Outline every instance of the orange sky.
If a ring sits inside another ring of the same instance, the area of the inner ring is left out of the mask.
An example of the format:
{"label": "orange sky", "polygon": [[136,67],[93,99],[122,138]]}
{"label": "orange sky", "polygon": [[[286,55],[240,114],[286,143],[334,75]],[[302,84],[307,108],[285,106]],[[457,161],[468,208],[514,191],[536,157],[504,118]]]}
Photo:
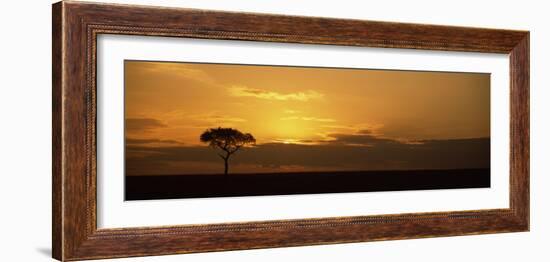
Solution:
{"label": "orange sky", "polygon": [[[208,128],[229,127],[253,134],[257,141],[257,146],[237,153],[232,159],[232,170],[240,173],[342,170],[487,167],[489,156],[490,117],[490,74],[322,68],[157,62],[125,61],[125,111],[127,175],[156,174],[219,173],[221,165],[217,155],[200,142],[199,135]],[[335,152],[341,159],[334,158]],[[312,158],[325,159],[312,161]]]}
{"label": "orange sky", "polygon": [[490,132],[489,120],[490,114],[489,74],[338,69],[210,64],[125,61],[125,91],[126,119],[135,119],[137,125],[145,119],[156,121],[158,126],[137,130],[127,129],[127,138],[173,140],[188,145],[199,145],[199,133],[210,127],[231,127],[254,134],[259,143],[275,142],[296,143],[330,139],[326,134],[335,133],[352,133],[366,129],[384,137],[403,140],[441,139],[488,137]]}

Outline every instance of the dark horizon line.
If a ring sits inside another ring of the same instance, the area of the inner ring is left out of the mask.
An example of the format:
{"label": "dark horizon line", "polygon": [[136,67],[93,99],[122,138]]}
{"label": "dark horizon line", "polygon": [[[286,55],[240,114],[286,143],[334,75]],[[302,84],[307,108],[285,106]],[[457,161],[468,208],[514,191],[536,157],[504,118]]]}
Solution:
{"label": "dark horizon line", "polygon": [[[276,142],[258,143],[249,147],[252,147],[262,145],[295,145],[306,146],[329,145],[354,146],[368,146],[370,145],[357,144],[347,143],[349,144],[341,143],[342,144],[334,143],[330,143],[334,140],[327,140],[325,141],[316,141],[299,143],[289,142]],[[492,137],[488,136],[489,137],[479,137],[457,138],[433,139],[410,140],[412,142],[419,142],[442,141],[470,140],[483,139],[489,139]],[[163,143],[162,141],[156,141],[148,143],[128,143],[127,140],[149,140],[147,139],[133,138],[129,138],[125,137],[125,146],[138,146],[146,144]],[[200,144],[190,145],[180,141],[174,140],[176,143],[165,142],[165,144],[178,144],[178,146],[163,146],[166,147],[204,147]],[[404,144],[408,144],[392,138],[386,138],[399,143]]]}
{"label": "dark horizon line", "polygon": [[[331,171],[303,171],[285,172],[281,172],[249,173],[230,173],[225,176],[240,175],[270,175],[293,174],[293,175],[300,174],[313,174],[317,173],[321,174],[334,173],[369,173],[374,172],[379,173],[388,172],[386,173],[399,172],[405,172],[440,171],[442,172],[447,171],[466,171],[483,170],[492,169],[489,167],[477,167],[473,168],[448,168],[440,169],[436,168],[432,169],[427,168],[409,169],[384,169],[362,170],[349,170],[337,171],[339,170]],[[164,174],[132,175],[128,175],[125,171],[125,176],[191,176],[214,175],[226,175],[222,173],[218,173],[186,174]]]}

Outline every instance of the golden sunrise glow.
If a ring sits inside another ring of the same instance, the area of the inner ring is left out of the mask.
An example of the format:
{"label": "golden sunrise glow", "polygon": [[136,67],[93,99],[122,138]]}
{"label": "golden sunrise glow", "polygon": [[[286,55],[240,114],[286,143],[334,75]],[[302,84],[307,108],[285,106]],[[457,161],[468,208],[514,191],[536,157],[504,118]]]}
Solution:
{"label": "golden sunrise glow", "polygon": [[413,143],[420,140],[488,137],[490,133],[490,104],[489,74],[475,74],[376,70],[328,69],[297,67],[230,65],[212,64],[125,61],[125,87],[126,137],[144,144],[159,146],[181,145],[186,146],[200,145],[199,136],[205,129],[216,127],[230,127],[254,134],[258,144],[272,143],[295,144],[314,144],[332,140],[331,134],[355,134],[364,131],[380,137]]}

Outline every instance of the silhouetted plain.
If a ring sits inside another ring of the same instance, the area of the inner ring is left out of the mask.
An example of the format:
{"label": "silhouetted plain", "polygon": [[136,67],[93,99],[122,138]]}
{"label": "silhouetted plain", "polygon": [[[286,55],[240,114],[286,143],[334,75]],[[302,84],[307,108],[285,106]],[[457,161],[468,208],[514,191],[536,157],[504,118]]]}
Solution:
{"label": "silhouetted plain", "polygon": [[318,172],[255,174],[207,175],[126,176],[126,200],[170,199],[185,198],[199,198],[239,196],[279,195],[357,192],[415,190],[436,189],[471,188],[479,188],[490,187],[490,169],[480,169],[426,170],[387,171]]}

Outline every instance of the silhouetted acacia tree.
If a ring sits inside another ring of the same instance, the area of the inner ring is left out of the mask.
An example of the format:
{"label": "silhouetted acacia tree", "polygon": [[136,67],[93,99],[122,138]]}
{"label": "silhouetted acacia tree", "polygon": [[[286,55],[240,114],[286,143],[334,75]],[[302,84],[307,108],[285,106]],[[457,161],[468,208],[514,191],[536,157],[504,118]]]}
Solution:
{"label": "silhouetted acacia tree", "polygon": [[228,165],[230,156],[236,152],[243,147],[249,144],[255,144],[256,140],[250,133],[243,133],[238,130],[230,128],[223,128],[220,127],[216,128],[212,128],[205,131],[201,134],[200,139],[201,142],[207,143],[213,148],[217,148],[221,149],[224,153],[217,153],[224,161],[224,174],[227,175],[229,167]]}

